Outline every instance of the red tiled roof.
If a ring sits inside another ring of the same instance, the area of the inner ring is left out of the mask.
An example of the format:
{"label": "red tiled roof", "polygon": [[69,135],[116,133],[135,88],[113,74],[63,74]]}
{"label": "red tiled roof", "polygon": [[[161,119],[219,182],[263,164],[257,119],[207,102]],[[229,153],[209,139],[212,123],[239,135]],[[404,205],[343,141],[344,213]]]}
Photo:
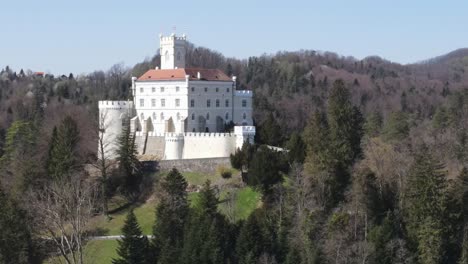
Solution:
{"label": "red tiled roof", "polygon": [[199,80],[212,81],[231,81],[232,79],[225,74],[220,70],[216,69],[210,69],[188,68],[181,68],[179,69],[156,69],[150,70],[137,79],[139,81],[143,81],[166,80],[185,80],[185,76],[189,74],[189,80],[198,80],[197,76],[200,71],[201,79]]}

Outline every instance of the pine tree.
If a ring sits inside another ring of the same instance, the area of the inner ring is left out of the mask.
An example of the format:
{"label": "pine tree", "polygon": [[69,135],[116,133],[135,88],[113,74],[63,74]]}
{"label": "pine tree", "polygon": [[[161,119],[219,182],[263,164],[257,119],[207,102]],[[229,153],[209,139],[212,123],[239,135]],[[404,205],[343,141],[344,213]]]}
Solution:
{"label": "pine tree", "polygon": [[214,263],[226,263],[229,256],[229,228],[225,217],[218,212],[217,208],[219,201],[214,190],[207,180],[200,192],[199,204],[197,208],[193,209],[190,215],[190,220],[186,229],[184,241],[184,245],[181,263]]}
{"label": "pine tree", "polygon": [[269,194],[273,185],[282,181],[282,176],[279,172],[283,170],[283,166],[284,160],[280,158],[281,153],[272,150],[265,146],[261,146],[254,155],[250,163],[247,180],[247,183],[252,186],[257,187],[266,195]]}
{"label": "pine tree", "polygon": [[390,114],[390,116],[385,125],[383,129],[383,135],[385,140],[390,141],[400,141],[407,137],[409,133],[409,128],[408,119],[405,113],[400,111],[398,111]]}
{"label": "pine tree", "polygon": [[438,263],[443,255],[443,240],[445,237],[444,228],[446,216],[447,197],[446,196],[447,186],[443,169],[443,164],[436,161],[425,146],[415,155],[414,162],[410,169],[408,180],[408,187],[406,195],[407,228],[409,237],[417,249],[418,253],[418,257],[422,263]]}
{"label": "pine tree", "polygon": [[49,151],[50,154],[48,162],[48,168],[47,168],[49,176],[55,179],[63,177],[69,174],[77,168],[79,162],[77,150],[77,146],[80,139],[78,126],[71,116],[67,116],[62,121],[60,125],[52,135],[51,147]]}
{"label": "pine tree", "polygon": [[123,235],[122,239],[118,240],[118,247],[117,251],[119,258],[113,260],[112,263],[115,264],[141,264],[150,263],[148,259],[148,255],[149,245],[148,239],[143,235],[133,210],[130,210],[128,214],[122,230]]}
{"label": "pine tree", "polygon": [[365,134],[370,137],[375,137],[379,135],[381,131],[382,127],[383,119],[380,113],[378,112],[372,112],[367,118],[364,126]]}
{"label": "pine tree", "polygon": [[305,156],[305,144],[300,135],[296,133],[293,133],[290,139],[287,144],[288,153],[289,161],[290,163],[297,162],[302,164],[304,162]]}
{"label": "pine tree", "polygon": [[169,173],[164,179],[161,184],[162,190],[162,197],[160,202],[156,208],[156,221],[153,230],[154,237],[152,241],[152,254],[153,262],[163,264],[178,263],[181,253],[183,247],[184,229],[186,223],[189,208],[187,198],[187,183],[183,176],[174,168]]}
{"label": "pine tree", "polygon": [[137,199],[140,186],[142,179],[141,171],[140,167],[140,163],[137,157],[137,150],[135,142],[135,136],[131,133],[129,125],[124,127],[124,128],[121,134],[118,138],[117,160],[119,164],[120,171],[122,172],[124,179],[123,192],[129,201],[134,201]]}
{"label": "pine tree", "polygon": [[335,159],[340,167],[347,168],[352,165],[355,159],[359,157],[362,151],[360,146],[363,133],[363,118],[359,110],[353,106],[350,100],[350,92],[345,86],[343,80],[336,80],[334,84],[329,96],[327,114],[330,136],[331,150]]}
{"label": "pine tree", "polygon": [[0,259],[0,263],[12,264],[30,263],[33,251],[31,236],[29,231],[28,226],[25,222],[25,214],[18,208],[17,204],[10,199],[0,188]]}

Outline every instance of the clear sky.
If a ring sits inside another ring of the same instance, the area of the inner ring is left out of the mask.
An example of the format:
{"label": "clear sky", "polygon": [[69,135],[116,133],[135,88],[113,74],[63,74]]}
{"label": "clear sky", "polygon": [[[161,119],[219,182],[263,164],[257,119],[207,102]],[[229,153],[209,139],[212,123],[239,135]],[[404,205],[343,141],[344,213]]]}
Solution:
{"label": "clear sky", "polygon": [[16,70],[22,68],[59,74],[72,72],[76,74],[107,69],[114,64],[122,62],[129,67],[156,53],[159,33],[170,34],[175,25],[177,34],[187,33],[190,42],[216,50],[227,56],[242,58],[285,50],[309,49],[335,52],[360,59],[369,55],[378,55],[389,60],[402,63],[411,63],[443,54],[458,48],[468,47],[468,0],[394,0],[390,1],[368,0],[325,0],[321,1],[303,0],[276,1],[250,0],[219,1],[190,0],[145,1],[97,0],[1,0],[0,5],[0,67],[8,65]]}

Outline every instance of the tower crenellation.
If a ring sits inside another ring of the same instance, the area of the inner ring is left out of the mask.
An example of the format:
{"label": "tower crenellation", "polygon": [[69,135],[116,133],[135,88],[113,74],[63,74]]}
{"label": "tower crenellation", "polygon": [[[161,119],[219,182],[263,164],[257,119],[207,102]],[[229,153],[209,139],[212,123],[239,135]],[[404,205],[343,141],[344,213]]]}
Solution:
{"label": "tower crenellation", "polygon": [[174,33],[169,36],[160,35],[160,45],[161,65],[161,69],[168,69],[185,68],[185,63],[186,47],[187,43],[185,35],[181,36],[176,36]]}

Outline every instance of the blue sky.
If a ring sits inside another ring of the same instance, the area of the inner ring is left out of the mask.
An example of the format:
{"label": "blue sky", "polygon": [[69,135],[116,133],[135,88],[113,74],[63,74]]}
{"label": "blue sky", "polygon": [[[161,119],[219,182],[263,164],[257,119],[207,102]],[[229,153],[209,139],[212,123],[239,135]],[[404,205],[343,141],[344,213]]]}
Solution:
{"label": "blue sky", "polygon": [[468,47],[468,1],[398,0],[389,1],[349,0],[310,1],[305,0],[271,1],[258,0],[210,1],[177,1],[65,0],[20,1],[4,0],[0,4],[0,67],[7,65],[17,70],[21,68],[60,74],[72,72],[76,74],[90,72],[97,69],[106,70],[113,64],[123,62],[127,67],[154,55],[157,49],[159,33],[170,34],[175,25],[177,34],[186,33],[192,43],[219,51],[225,55],[241,58],[286,50],[310,49],[335,52],[360,59],[369,55],[378,55],[389,60],[402,63],[411,63],[443,54],[458,48]]}

